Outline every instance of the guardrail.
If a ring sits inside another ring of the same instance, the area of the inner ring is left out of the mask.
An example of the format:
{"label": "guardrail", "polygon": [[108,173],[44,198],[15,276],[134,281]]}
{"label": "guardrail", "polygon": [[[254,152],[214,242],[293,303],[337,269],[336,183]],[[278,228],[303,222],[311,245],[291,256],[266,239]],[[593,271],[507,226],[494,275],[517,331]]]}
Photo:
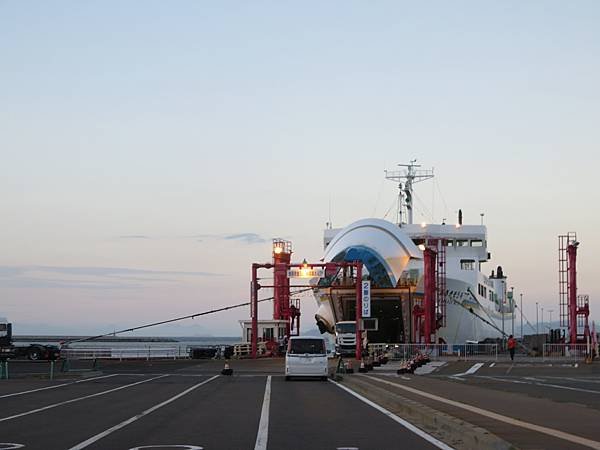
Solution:
{"label": "guardrail", "polygon": [[543,361],[552,360],[566,360],[573,361],[584,360],[592,355],[592,346],[588,346],[587,344],[543,344]]}
{"label": "guardrail", "polygon": [[389,359],[394,360],[408,360],[419,354],[427,354],[433,360],[437,359],[454,358],[465,360],[497,360],[498,356],[498,348],[497,344],[457,344],[453,345],[445,344],[396,344],[375,343],[367,345],[371,354],[378,353],[380,354],[387,353]]}
{"label": "guardrail", "polygon": [[100,347],[96,348],[65,348],[61,349],[61,358],[74,360],[83,359],[116,359],[120,360],[127,359],[169,359],[186,358],[190,355],[186,353],[182,353],[181,348],[177,347],[149,347],[123,348]]}
{"label": "guardrail", "polygon": [[[239,344],[234,344],[233,349],[233,358],[246,358],[251,356],[252,344],[250,343],[237,343]],[[259,356],[267,353],[267,348],[265,342],[257,342],[257,353]]]}
{"label": "guardrail", "polygon": [[[12,360],[2,360],[0,363],[0,380],[18,377],[29,376],[38,376],[47,377],[51,380],[54,380],[55,372],[61,367],[58,362],[53,360],[47,361]],[[16,370],[15,372],[15,367],[20,367]]]}

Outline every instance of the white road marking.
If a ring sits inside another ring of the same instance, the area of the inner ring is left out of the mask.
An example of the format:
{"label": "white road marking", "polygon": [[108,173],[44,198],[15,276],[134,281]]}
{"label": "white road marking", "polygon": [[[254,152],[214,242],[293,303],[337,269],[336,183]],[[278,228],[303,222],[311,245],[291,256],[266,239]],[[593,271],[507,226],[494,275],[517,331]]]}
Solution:
{"label": "white road marking", "polygon": [[497,377],[489,376],[478,376],[478,378],[492,379],[498,381],[519,384],[526,384],[540,386],[550,387],[558,389],[562,389],[581,392],[591,393],[596,394],[600,394],[600,391],[566,386],[551,384],[543,382],[539,382],[536,380],[545,381],[531,377],[524,377],[525,380],[531,380],[529,381],[522,381],[511,379],[505,379]]}
{"label": "white road marking", "polygon": [[60,406],[103,395],[137,385],[158,379],[166,377],[167,375],[152,378],[129,384],[108,390],[92,394],[87,395],[73,399],[49,405],[22,413],[11,416],[0,418],[0,422],[2,422],[14,419],[50,409]]}
{"label": "white road marking", "polygon": [[474,374],[476,372],[485,364],[483,363],[476,363],[465,372],[457,374],[452,375],[452,377],[460,377],[462,376]]}
{"label": "white road marking", "polygon": [[176,448],[186,450],[203,450],[203,447],[201,447],[193,445],[149,445],[147,446],[142,446],[129,449],[130,450],[140,450],[154,448],[158,448],[162,449],[169,448]]}
{"label": "white road marking", "polygon": [[268,436],[269,414],[270,405],[271,387],[271,376],[268,376],[267,378],[264,397],[263,401],[262,408],[259,425],[255,446],[255,450],[267,450]]}
{"label": "white road marking", "polygon": [[496,363],[491,363],[489,366],[490,368],[495,366]]}
{"label": "white road marking", "polygon": [[386,409],[368,399],[345,386],[330,379],[329,381],[365,403],[374,408],[411,431],[438,448],[444,450],[455,450],[443,442],[442,442],[405,420]]}
{"label": "white road marking", "polygon": [[47,390],[76,384],[105,378],[114,377],[120,374],[112,374],[110,375],[106,375],[98,377],[90,378],[85,379],[72,382],[59,384],[57,385],[49,386],[41,388],[18,392],[9,394],[0,395],[0,399],[10,397]]}
{"label": "white road marking", "polygon": [[0,450],[14,450],[18,449],[23,448],[26,446],[22,444],[12,443],[0,443]]}
{"label": "white road marking", "polygon": [[527,429],[580,445],[595,449],[600,450],[600,442],[585,438],[565,432],[516,419],[464,403],[452,400],[406,386],[373,377],[374,376],[359,375],[379,382],[393,386],[424,397],[459,408],[512,425]]}
{"label": "white road marking", "polygon": [[401,376],[401,379],[405,380],[410,381],[410,378],[409,377]]}
{"label": "white road marking", "polygon": [[219,375],[215,375],[215,376],[196,384],[174,396],[146,410],[141,413],[126,420],[82,442],[70,448],[69,450],[80,450],[92,444],[114,432],[134,422],[147,415],[172,402],[180,398],[199,387],[210,382],[219,377]]}

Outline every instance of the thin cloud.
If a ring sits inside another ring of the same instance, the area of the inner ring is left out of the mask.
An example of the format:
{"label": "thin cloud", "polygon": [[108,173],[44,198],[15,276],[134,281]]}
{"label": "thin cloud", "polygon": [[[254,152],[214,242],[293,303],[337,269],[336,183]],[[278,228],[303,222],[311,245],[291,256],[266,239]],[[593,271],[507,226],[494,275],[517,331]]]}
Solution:
{"label": "thin cloud", "polygon": [[103,290],[112,289],[139,289],[147,287],[148,283],[158,283],[181,282],[175,277],[210,277],[219,276],[223,274],[195,271],[168,271],[115,267],[89,267],[45,266],[32,265],[30,266],[0,266],[0,287],[11,288],[35,288],[46,289],[50,288]]}
{"label": "thin cloud", "polygon": [[149,236],[143,235],[121,235],[123,236],[118,236],[119,239],[153,239]]}
{"label": "thin cloud", "polygon": [[266,239],[255,233],[240,233],[238,234],[234,234],[222,237],[225,240],[235,240],[247,243],[248,244],[256,244],[269,242]]}

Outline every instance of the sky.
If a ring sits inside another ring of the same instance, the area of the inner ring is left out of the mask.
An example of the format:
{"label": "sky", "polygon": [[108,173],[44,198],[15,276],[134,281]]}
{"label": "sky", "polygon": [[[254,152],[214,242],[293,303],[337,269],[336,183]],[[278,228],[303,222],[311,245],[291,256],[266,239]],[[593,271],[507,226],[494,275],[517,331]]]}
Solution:
{"label": "sky", "polygon": [[[337,228],[366,217],[394,218],[395,184],[384,180],[384,171],[415,158],[426,168],[435,168],[436,179],[417,185],[416,221],[454,221],[459,207],[466,223],[478,223],[483,212],[492,259],[485,272],[502,265],[530,320],[535,320],[536,305],[558,311],[557,235],[576,230],[579,242],[579,292],[590,294],[592,316],[600,320],[600,278],[597,271],[600,248],[600,191],[597,186],[600,140],[600,5],[597,1],[315,2],[204,2],[118,1],[0,2],[0,316],[10,317],[17,334],[102,332],[199,312],[248,300],[251,262],[269,262],[272,237],[292,240],[296,261],[322,258],[322,231],[329,218]],[[239,335],[239,320],[250,316],[246,308],[152,330],[144,334]],[[303,299],[303,329],[313,328],[314,301]],[[269,316],[270,305],[263,305],[260,315]]]}

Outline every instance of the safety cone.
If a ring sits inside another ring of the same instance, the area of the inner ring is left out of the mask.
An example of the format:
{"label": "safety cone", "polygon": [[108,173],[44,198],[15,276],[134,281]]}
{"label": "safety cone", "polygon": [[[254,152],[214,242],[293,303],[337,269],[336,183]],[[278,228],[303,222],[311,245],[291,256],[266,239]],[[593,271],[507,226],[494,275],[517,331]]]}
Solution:
{"label": "safety cone", "polygon": [[353,366],[351,361],[346,361],[345,365],[345,369],[346,373],[350,374],[354,373]]}
{"label": "safety cone", "polygon": [[359,369],[357,370],[361,373],[366,373],[368,371],[365,365],[364,360],[361,360]]}
{"label": "safety cone", "polygon": [[224,365],[224,367],[221,372],[222,375],[227,375],[229,376],[233,374],[233,369],[231,369],[227,361],[226,361]]}

